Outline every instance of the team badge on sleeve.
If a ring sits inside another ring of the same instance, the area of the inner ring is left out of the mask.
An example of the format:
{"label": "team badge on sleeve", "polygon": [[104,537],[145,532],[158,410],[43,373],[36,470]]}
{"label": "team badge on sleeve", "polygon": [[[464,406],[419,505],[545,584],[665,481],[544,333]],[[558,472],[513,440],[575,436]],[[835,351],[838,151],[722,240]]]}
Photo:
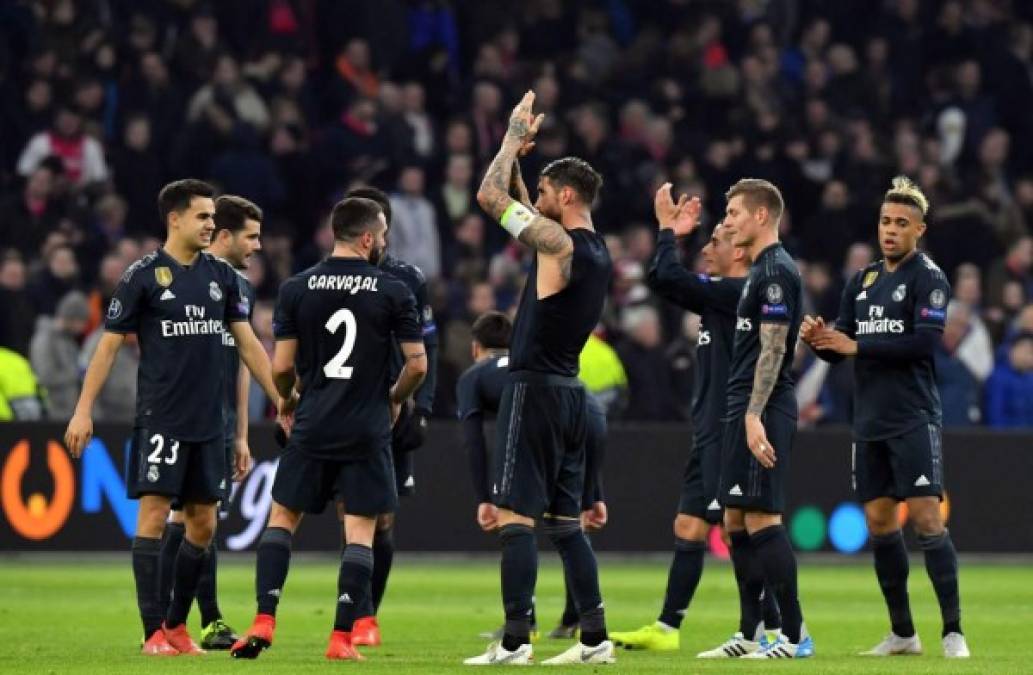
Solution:
{"label": "team badge on sleeve", "polygon": [[173,280],[173,276],[170,267],[161,266],[154,269],[156,282],[162,287],[166,287],[170,286]]}
{"label": "team badge on sleeve", "polygon": [[929,304],[936,309],[943,308],[946,304],[946,296],[943,290],[939,289],[935,289],[930,293],[929,300]]}
{"label": "team badge on sleeve", "polygon": [[106,315],[108,319],[113,320],[118,318],[122,312],[122,305],[118,298],[112,298],[108,307]]}
{"label": "team badge on sleeve", "polygon": [[781,288],[778,284],[772,283],[767,288],[765,292],[768,302],[772,304],[779,304],[784,296]]}

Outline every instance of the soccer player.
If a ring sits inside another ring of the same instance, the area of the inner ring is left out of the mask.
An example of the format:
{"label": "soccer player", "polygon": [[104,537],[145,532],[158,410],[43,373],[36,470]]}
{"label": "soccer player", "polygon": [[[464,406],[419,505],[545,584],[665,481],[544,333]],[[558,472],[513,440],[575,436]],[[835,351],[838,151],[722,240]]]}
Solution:
{"label": "soccer player", "polygon": [[[247,634],[230,649],[235,658],[255,658],[272,644],[277,607],[288,572],[292,537],[305,513],[320,513],[330,499],[345,500],[346,542],[339,569],[336,613],[326,657],[333,660],[362,660],[350,637],[354,621],[368,591],[373,565],[372,546],[378,514],[393,512],[398,502],[391,460],[391,426],[401,407],[424,378],[427,365],[414,298],[405,286],[376,266],[385,248],[386,219],[376,201],[348,197],[334,207],[330,218],[336,244],[330,258],[287,280],[281,287],[274,318],[276,345],[273,367],[277,389],[287,397],[298,384],[301,397],[286,449],[282,453],[272,491],[273,502],[268,523],[258,545],[256,571],[257,615]],[[386,380],[396,340],[407,360],[393,387]]]}
{"label": "soccer player", "polygon": [[801,337],[826,361],[854,358],[853,483],[859,499],[864,503],[867,525],[872,538],[876,574],[889,611],[892,632],[865,655],[921,654],[922,647],[912,621],[907,590],[909,562],[898,519],[897,503],[905,500],[940,605],[943,623],[942,644],[945,657],[967,658],[970,654],[961,626],[957,555],[941,514],[943,467],[941,440],[942,412],[935,377],[933,354],[944,327],[945,313],[951,290],[944,273],[916,246],[926,230],[927,199],[917,186],[905,177],[896,177],[884,197],[879,216],[878,235],[883,258],[858,271],[844,289],[836,327],[827,327],[821,318],[805,317]]}
{"label": "soccer player", "polygon": [[[367,198],[377,202],[383,210],[388,227],[387,246],[379,262],[379,267],[393,277],[403,282],[414,296],[421,325],[428,366],[427,375],[413,396],[413,401],[404,405],[392,432],[392,452],[397,492],[400,497],[414,494],[415,486],[413,452],[424,444],[428,420],[432,411],[436,379],[437,331],[429,301],[426,281],[420,268],[402,261],[390,254],[390,229],[392,217],[390,201],[385,193],[374,187],[361,187],[350,190],[346,196]],[[370,592],[352,631],[353,644],[375,646],[382,644],[376,616],[385,592],[394,554],[393,527],[395,520],[395,513],[379,514],[372,547],[374,563]],[[388,372],[388,383],[394,382],[401,371],[405,361],[401,348],[396,345],[392,353],[391,367]]]}
{"label": "soccer player", "polygon": [[[139,500],[136,534],[131,549],[139,610],[144,628],[144,655],[203,654],[186,631],[185,621],[194,598],[216,523],[216,505],[224,496],[227,476],[223,414],[225,380],[223,335],[228,329],[237,345],[241,359],[286,416],[293,411],[294,400],[281,400],[272,381],[268,357],[249,325],[250,300],[243,294],[238,274],[228,264],[205,252],[214,231],[214,189],[202,181],[187,179],[165,185],[158,197],[159,213],[168,230],[165,246],[128,267],[107,310],[106,330],[88,367],[80,398],[64,439],[73,457],[79,457],[92,436],[91,408],[109,373],[118,350],[128,333],[137,333],[141,352],[135,425],[126,476],[128,495]],[[161,539],[173,499],[183,504],[185,534],[173,564],[173,598],[163,618],[159,585],[159,560]]]}
{"label": "soccer player", "polygon": [[[502,550],[501,576],[506,625],[502,641],[492,643],[484,654],[465,660],[470,665],[530,663],[532,653],[529,618],[537,573],[536,521],[541,520],[560,555],[580,613],[580,642],[545,664],[594,664],[614,662],[612,642],[608,640],[595,556],[579,522],[586,471],[587,392],[577,378],[579,353],[600,318],[613,267],[604,240],[592,227],[591,210],[601,184],[601,176],[584,161],[570,156],[551,162],[540,172],[537,201],[533,210],[516,166],[518,152],[532,142],[544,115],[532,115],[533,92],[528,91],[513,111],[501,148],[488,169],[478,192],[478,203],[513,236],[536,251],[519,304],[510,352],[510,377],[500,405],[492,497],[497,507]],[[516,201],[508,192],[512,182],[523,197]]]}
{"label": "soccer player", "polygon": [[[509,348],[512,325],[506,314],[492,311],[478,316],[472,327],[472,353],[475,363],[462,374],[457,383],[458,416],[462,427],[474,492],[478,502],[476,520],[485,533],[498,529],[498,508],[491,501],[488,450],[483,431],[484,417],[497,415],[504,390],[509,378]],[[586,478],[593,482],[585,488],[582,503],[582,527],[586,530],[599,530],[605,525],[606,517],[601,475],[606,433],[606,414],[600,402],[590,394],[586,400],[588,404],[586,447]],[[578,614],[571,590],[567,584],[564,612],[559,624],[548,636],[555,639],[567,639],[575,637],[578,626]],[[530,621],[532,641],[537,633],[535,610],[533,606]],[[505,628],[504,624],[498,631],[481,635],[501,641]],[[596,502],[603,502],[602,507],[596,507]]]}
{"label": "soccer player", "polygon": [[[705,274],[691,274],[678,260],[675,237],[690,235],[699,224],[700,200],[681,197],[676,205],[672,198],[670,182],[656,191],[655,212],[660,228],[657,249],[648,277],[649,286],[662,297],[701,316],[697,348],[693,405],[693,450],[686,465],[677,514],[674,521],[675,549],[661,613],[656,621],[635,631],[610,634],[615,644],[629,648],[657,650],[679,650],[680,642],[679,628],[701,578],[704,555],[711,526],[721,523],[723,514],[718,497],[722,426],[726,405],[726,387],[735,331],[737,307],[746,279],[749,262],[743,249],[732,245],[732,233],[718,222],[702,252]],[[697,655],[701,658],[734,658],[760,650],[766,627],[774,629],[781,623],[771,593],[762,594],[763,575],[754,558],[744,523],[738,518],[728,524],[732,558],[740,595],[740,630],[721,646]]]}
{"label": "soccer player", "polygon": [[[261,248],[260,239],[262,213],[258,206],[240,196],[222,195],[216,199],[214,217],[215,229],[208,253],[226,262],[236,270],[242,294],[248,300],[249,316],[255,301],[255,292],[248,279],[241,271],[247,268],[252,254]],[[242,480],[250,470],[252,462],[248,441],[248,397],[250,378],[246,368],[240,368],[240,359],[233,336],[223,332],[225,351],[225,396],[223,405],[226,470],[225,490],[220,502],[220,509],[226,508],[234,481]],[[214,537],[206,555],[197,593],[197,602],[201,617],[201,648],[208,650],[227,650],[238,639],[233,630],[224,620],[217,601],[217,542]],[[160,565],[161,599],[166,610],[170,600],[174,562],[185,532],[184,519],[180,506],[174,502],[172,514],[163,534]]]}
{"label": "soccer player", "polygon": [[725,508],[725,525],[730,532],[744,522],[753,554],[761,566],[766,587],[772,590],[782,614],[782,632],[774,641],[742,658],[801,658],[813,655],[813,642],[806,632],[798,598],[796,560],[782,518],[797,411],[791,372],[792,357],[801,323],[801,278],[794,262],[778,240],[778,225],[784,206],[781,192],[767,180],[742,179],[728,190],[724,225],[732,235],[732,245],[744,248],[752,264],[738,304],[732,358],[730,365],[720,473],[719,501]]}

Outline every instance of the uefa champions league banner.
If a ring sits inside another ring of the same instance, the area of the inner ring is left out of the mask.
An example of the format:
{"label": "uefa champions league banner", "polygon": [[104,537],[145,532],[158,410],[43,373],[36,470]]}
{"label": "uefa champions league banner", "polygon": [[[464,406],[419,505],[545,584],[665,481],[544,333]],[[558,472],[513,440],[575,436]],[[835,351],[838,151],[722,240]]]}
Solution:
{"label": "uefa champions league banner", "polygon": [[[126,498],[123,472],[132,428],[120,425],[97,425],[95,436],[79,461],[71,459],[62,443],[63,426],[55,424],[0,424],[0,551],[127,551],[136,525],[137,503]],[[1033,438],[1029,433],[998,433],[980,430],[944,433],[946,496],[942,506],[955,543],[962,552],[1033,553],[1033,532],[1027,516],[1033,511]],[[680,483],[692,433],[685,425],[613,425],[608,438],[604,484],[611,521],[603,532],[592,536],[597,550],[629,552],[669,551]],[[851,490],[849,431],[800,431],[791,454],[791,478],[786,523],[796,550],[836,552],[848,556],[864,550],[868,538],[862,510]],[[395,538],[401,550],[461,552],[498,550],[496,537],[482,533],[474,521],[475,504],[458,424],[433,423],[426,444],[416,455],[416,495],[401,499]],[[223,551],[253,549],[268,517],[278,452],[270,427],[254,427],[249,437],[256,467],[234,490],[229,504],[224,505],[217,533]],[[338,551],[341,533],[333,508],[323,514],[309,517],[294,541],[297,550]],[[719,557],[728,553],[715,530],[709,545]]]}

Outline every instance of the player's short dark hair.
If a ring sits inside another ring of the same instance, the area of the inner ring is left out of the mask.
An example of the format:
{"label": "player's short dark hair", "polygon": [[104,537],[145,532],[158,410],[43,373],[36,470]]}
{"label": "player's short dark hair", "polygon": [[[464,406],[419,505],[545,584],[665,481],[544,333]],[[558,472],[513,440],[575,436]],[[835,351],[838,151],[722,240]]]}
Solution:
{"label": "player's short dark hair", "polygon": [[168,215],[173,212],[181,212],[187,209],[194,197],[204,197],[211,198],[215,196],[215,188],[208,183],[197,179],[182,179],[170,183],[163,187],[158,196],[158,203],[159,215],[162,223],[167,223]]}
{"label": "player's short dark hair", "polygon": [[392,211],[388,195],[383,191],[378,188],[371,186],[364,186],[351,189],[346,193],[345,197],[359,197],[371,200],[379,204],[384,214],[386,222],[390,226],[392,219]]}
{"label": "player's short dark hair", "polygon": [[337,203],[334,207],[331,214],[331,226],[336,240],[343,241],[351,241],[376,227],[380,222],[378,217],[383,211],[381,207],[377,202],[367,198],[359,197],[348,197]]}
{"label": "player's short dark hair", "polygon": [[505,314],[495,311],[488,311],[478,317],[472,325],[472,336],[474,340],[486,349],[508,349],[512,330],[512,322]]}
{"label": "player's short dark hair", "polygon": [[773,222],[777,223],[780,219],[784,210],[784,201],[780,190],[771,182],[763,179],[749,178],[744,178],[735,183],[725,194],[726,200],[730,201],[733,197],[741,195],[746,209],[751,213],[761,206],[765,207],[771,216]]}
{"label": "player's short dark hair", "polygon": [[564,157],[551,162],[542,169],[541,177],[547,178],[559,187],[569,187],[573,189],[583,203],[590,206],[594,203],[603,184],[603,177],[586,161],[575,157]]}
{"label": "player's short dark hair", "polygon": [[215,201],[214,221],[216,235],[221,230],[228,230],[232,235],[244,229],[247,220],[253,220],[261,222],[263,218],[263,212],[258,206],[246,198],[235,195],[221,195]]}

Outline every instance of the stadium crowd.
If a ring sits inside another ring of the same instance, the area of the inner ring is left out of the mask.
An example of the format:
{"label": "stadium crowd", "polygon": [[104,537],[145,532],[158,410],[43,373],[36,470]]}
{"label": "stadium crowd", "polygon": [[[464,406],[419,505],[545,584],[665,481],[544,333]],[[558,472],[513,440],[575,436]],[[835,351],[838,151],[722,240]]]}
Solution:
{"label": "stadium crowd", "polygon": [[[455,379],[470,363],[470,325],[486,309],[513,310],[529,257],[476,206],[476,186],[503,134],[510,107],[530,87],[548,118],[523,169],[530,178],[548,161],[571,153],[589,161],[606,179],[594,222],[607,237],[617,272],[595,348],[610,356],[586,360],[584,376],[628,388],[610,408],[611,417],[644,420],[687,420],[697,321],[652,296],[645,282],[654,247],[653,192],[668,179],[679,193],[703,196],[707,230],[723,213],[724,190],[742,176],[766,178],[780,187],[788,203],[780,234],[804,274],[808,312],[835,317],[846,276],[873,259],[878,204],[891,176],[904,173],[916,179],[932,201],[926,249],[950,277],[954,294],[936,363],[946,425],[1033,426],[1033,14],[1033,4],[1016,0],[657,0],[529,0],[518,7],[500,0],[219,0],[3,0],[0,11],[0,359],[27,358],[45,395],[48,416],[68,419],[109,299],[126,266],[162,242],[155,195],[167,180],[194,175],[258,203],[265,212],[263,250],[247,272],[258,291],[255,332],[272,349],[272,301],[282,280],[316,261],[333,246],[325,215],[349,187],[370,183],[390,192],[394,219],[389,242],[396,256],[419,266],[429,281],[441,341],[436,416],[453,415]],[[849,422],[853,370],[847,362],[829,367],[801,347],[796,359],[802,425]],[[135,389],[134,355],[125,348],[95,411],[97,420],[130,420]],[[270,411],[257,386],[251,398],[254,419]],[[700,235],[682,243],[688,266],[703,242]]]}

